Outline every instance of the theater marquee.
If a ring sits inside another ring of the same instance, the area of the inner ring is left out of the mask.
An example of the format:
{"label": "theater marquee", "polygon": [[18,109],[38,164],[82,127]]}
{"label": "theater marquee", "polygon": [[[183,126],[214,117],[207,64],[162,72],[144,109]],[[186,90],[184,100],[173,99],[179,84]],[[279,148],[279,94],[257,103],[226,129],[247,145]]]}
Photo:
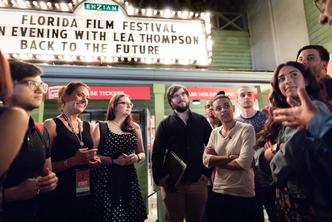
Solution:
{"label": "theater marquee", "polygon": [[208,13],[196,13],[185,11],[142,9],[135,8],[124,1],[90,0],[74,3],[53,3],[40,1],[0,0],[0,50],[12,57],[35,61],[74,63],[88,62],[104,64],[122,62],[199,65],[205,66],[210,63],[212,52],[210,17]]}

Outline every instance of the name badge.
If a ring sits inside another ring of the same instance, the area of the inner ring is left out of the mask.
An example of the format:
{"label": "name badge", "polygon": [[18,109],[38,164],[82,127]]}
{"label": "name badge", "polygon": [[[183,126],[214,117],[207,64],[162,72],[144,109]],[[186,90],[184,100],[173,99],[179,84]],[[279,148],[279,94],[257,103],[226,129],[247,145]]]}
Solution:
{"label": "name badge", "polygon": [[90,170],[88,169],[76,169],[76,197],[82,196],[86,196],[90,194]]}

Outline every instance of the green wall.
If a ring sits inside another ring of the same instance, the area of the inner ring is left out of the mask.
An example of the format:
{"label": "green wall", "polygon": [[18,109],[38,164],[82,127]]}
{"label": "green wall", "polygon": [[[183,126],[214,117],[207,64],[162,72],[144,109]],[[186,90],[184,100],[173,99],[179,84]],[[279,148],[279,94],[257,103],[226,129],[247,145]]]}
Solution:
{"label": "green wall", "polygon": [[217,68],[222,68],[242,70],[252,70],[252,66],[250,46],[249,39],[249,31],[239,31],[217,30],[212,30],[213,47],[212,64],[208,67]]}
{"label": "green wall", "polygon": [[329,52],[332,52],[332,27],[327,25],[323,26],[318,22],[319,20],[319,12],[314,3],[312,0],[304,0],[304,4],[306,19],[307,25],[310,44],[317,44],[322,45],[327,48]]}

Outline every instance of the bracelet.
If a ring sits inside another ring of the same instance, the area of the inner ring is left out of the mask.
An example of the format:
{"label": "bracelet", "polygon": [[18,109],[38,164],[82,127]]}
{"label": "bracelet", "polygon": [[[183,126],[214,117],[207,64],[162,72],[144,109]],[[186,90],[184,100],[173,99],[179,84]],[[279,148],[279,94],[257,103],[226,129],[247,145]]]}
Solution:
{"label": "bracelet", "polygon": [[113,160],[110,156],[109,158],[110,160],[109,165],[113,164]]}

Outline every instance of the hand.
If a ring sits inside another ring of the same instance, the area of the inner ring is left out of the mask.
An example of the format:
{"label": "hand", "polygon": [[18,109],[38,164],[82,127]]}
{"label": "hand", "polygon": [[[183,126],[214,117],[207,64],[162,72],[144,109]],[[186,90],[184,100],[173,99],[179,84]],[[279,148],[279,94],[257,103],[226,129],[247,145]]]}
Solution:
{"label": "hand", "polygon": [[40,191],[41,192],[46,193],[44,192],[49,192],[55,189],[57,185],[58,179],[55,173],[49,170],[51,169],[47,168],[43,170],[43,176],[38,177],[37,180],[37,185]]}
{"label": "hand", "polygon": [[96,155],[97,149],[90,149],[90,150],[87,148],[80,148],[75,154],[73,158],[74,158],[75,165],[80,165],[89,164],[90,161],[93,161]]}
{"label": "hand", "polygon": [[265,150],[270,149],[274,146],[273,145],[270,140],[268,141],[266,141],[264,145]]}
{"label": "hand", "polygon": [[207,154],[214,155],[218,155],[217,154],[213,148],[208,146],[205,148],[206,155]]}
{"label": "hand", "polygon": [[239,157],[239,155],[233,154],[229,154],[228,157],[229,160],[231,161]]}
{"label": "hand", "polygon": [[[297,91],[298,93],[300,104],[296,106],[289,108],[277,109],[273,111],[273,117],[274,121],[281,123],[285,126],[289,126],[290,127],[303,129],[304,128],[308,128],[310,122],[313,117],[317,111],[317,110],[312,103],[311,100],[306,92],[304,88],[299,88]],[[291,98],[287,98],[287,102],[288,100],[291,104],[293,103]]]}
{"label": "hand", "polygon": [[37,179],[35,178],[28,178],[17,186],[17,190],[16,195],[19,201],[20,200],[26,200],[31,199],[38,195],[40,191],[40,190],[37,184]]}
{"label": "hand", "polygon": [[121,154],[118,158],[113,160],[114,163],[121,166],[130,165],[135,163],[136,161],[137,163],[138,158],[136,154],[134,153],[130,153],[132,154],[127,155],[123,153],[124,154]]}
{"label": "hand", "polygon": [[96,168],[100,166],[101,165],[101,161],[100,157],[96,155],[93,160],[90,160],[88,164],[90,166],[88,167],[95,168]]}
{"label": "hand", "polygon": [[159,186],[161,186],[165,188],[167,187],[167,181],[169,177],[169,175],[168,175],[164,177],[159,181],[158,187]]}
{"label": "hand", "polygon": [[208,182],[209,178],[206,176],[202,174],[200,178],[199,177],[199,181]]}

